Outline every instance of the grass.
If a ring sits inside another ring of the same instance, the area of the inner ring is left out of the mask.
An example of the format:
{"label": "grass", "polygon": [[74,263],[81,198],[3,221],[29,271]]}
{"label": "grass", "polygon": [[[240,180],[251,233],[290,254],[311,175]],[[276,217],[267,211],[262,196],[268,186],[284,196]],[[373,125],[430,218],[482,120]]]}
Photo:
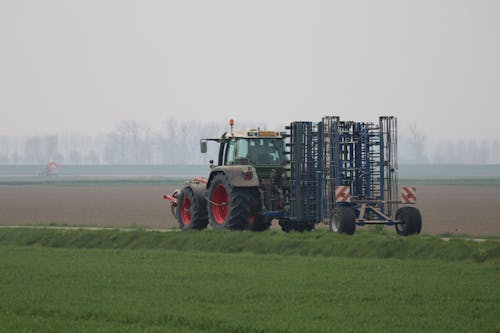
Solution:
{"label": "grass", "polygon": [[156,229],[160,230],[173,230],[180,231],[178,226],[166,226],[159,228],[152,228],[142,225],[135,223],[129,223],[119,224],[111,226],[108,224],[88,224],[82,223],[78,224],[68,223],[50,222],[45,223],[34,223],[28,224],[6,225],[0,225],[0,228],[9,228],[44,229],[80,229],[93,228],[97,229],[122,230],[132,231],[151,230]]}
{"label": "grass", "polygon": [[499,312],[500,292],[498,288],[499,266],[499,246],[497,241],[478,243],[458,239],[446,242],[430,237],[396,237],[368,232],[349,237],[320,231],[302,234],[231,232],[213,232],[157,233],[147,232],[31,230],[1,229],[0,235],[0,320],[2,331],[37,332],[286,332],[372,332],[376,331],[413,332],[498,332],[500,328]]}
{"label": "grass", "polygon": [[169,233],[151,232],[140,229],[133,231],[105,230],[100,231],[15,228],[1,228],[0,233],[0,244],[18,246],[35,245],[49,247],[118,249],[161,249],[187,251],[191,250],[209,252],[237,253],[246,252],[257,254],[263,254],[361,258],[389,258],[427,260],[432,259],[479,262],[500,260],[500,243],[497,238],[481,242],[473,242],[459,237],[444,241],[440,238],[431,236],[403,237],[388,232],[375,230],[359,232],[352,236],[341,235],[324,230],[318,230],[308,233],[284,233],[280,231],[271,231],[260,233],[205,230],[201,232],[173,232]]}

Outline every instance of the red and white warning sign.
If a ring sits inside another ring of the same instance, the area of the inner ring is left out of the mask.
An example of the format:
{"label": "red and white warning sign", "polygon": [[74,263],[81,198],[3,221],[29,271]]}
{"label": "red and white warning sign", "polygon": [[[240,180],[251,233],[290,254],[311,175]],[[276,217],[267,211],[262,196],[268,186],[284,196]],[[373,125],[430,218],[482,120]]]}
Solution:
{"label": "red and white warning sign", "polygon": [[345,186],[336,186],[335,191],[335,198],[336,202],[350,202],[350,190],[349,186],[343,185]]}
{"label": "red and white warning sign", "polygon": [[416,202],[416,187],[412,186],[404,186],[402,187],[401,196],[403,203],[411,204],[415,204]]}

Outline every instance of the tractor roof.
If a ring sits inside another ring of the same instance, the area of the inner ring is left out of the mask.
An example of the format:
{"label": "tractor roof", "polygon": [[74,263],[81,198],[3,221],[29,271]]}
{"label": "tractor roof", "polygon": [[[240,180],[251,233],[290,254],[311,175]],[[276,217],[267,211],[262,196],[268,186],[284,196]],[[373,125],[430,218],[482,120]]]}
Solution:
{"label": "tractor roof", "polygon": [[228,139],[232,137],[239,138],[283,138],[283,134],[278,131],[272,131],[266,130],[266,131],[254,129],[249,129],[251,130],[247,130],[233,131],[233,133],[228,132],[223,135],[223,138],[227,138]]}

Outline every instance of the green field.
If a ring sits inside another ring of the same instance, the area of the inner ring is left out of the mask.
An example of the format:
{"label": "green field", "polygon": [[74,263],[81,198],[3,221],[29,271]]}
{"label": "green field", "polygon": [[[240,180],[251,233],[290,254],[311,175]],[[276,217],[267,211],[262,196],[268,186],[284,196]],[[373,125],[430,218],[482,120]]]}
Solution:
{"label": "green field", "polygon": [[304,234],[273,232],[256,233],[242,232],[217,232],[155,233],[138,230],[130,232],[107,231],[97,232],[66,230],[0,229],[0,330],[27,332],[268,332],[416,332],[429,331],[496,332],[500,331],[500,306],[499,275],[500,249],[497,239],[480,243],[458,239],[446,242],[434,237],[400,237],[374,232],[363,232],[351,237],[319,231]]}

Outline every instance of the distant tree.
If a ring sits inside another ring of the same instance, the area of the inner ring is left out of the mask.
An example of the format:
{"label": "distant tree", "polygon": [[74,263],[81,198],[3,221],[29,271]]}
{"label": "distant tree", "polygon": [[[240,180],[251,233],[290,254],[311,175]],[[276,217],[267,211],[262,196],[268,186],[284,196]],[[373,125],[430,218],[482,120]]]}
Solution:
{"label": "distant tree", "polygon": [[160,156],[162,156],[162,162],[168,164],[175,164],[176,156],[180,150],[179,148],[179,144],[181,140],[181,132],[178,130],[179,126],[178,121],[174,118],[168,118],[163,122],[162,131],[157,137],[159,145],[160,152]]}
{"label": "distant tree", "polygon": [[490,147],[490,161],[491,163],[500,164],[500,140],[495,140],[491,142]]}
{"label": "distant tree", "polygon": [[42,164],[45,162],[44,161],[41,157],[41,149],[40,138],[36,136],[32,136],[34,137],[28,137],[25,142],[24,147],[24,162],[30,164]]}
{"label": "distant tree", "polygon": [[116,125],[114,132],[109,133],[106,139],[104,152],[105,162],[113,164],[146,164],[151,162],[152,152],[153,146],[151,129],[134,121],[122,121]]}
{"label": "distant tree", "polygon": [[468,157],[468,152],[466,142],[462,140],[459,141],[454,143],[454,144],[456,148],[456,158],[454,163],[467,163]]}
{"label": "distant tree", "polygon": [[465,162],[470,164],[474,164],[478,163],[479,155],[478,146],[476,141],[471,140],[467,142],[466,154],[465,158]]}
{"label": "distant tree", "polygon": [[432,159],[431,162],[434,163],[440,164],[442,163],[446,163],[447,159],[447,156],[445,148],[443,148],[443,144],[438,142],[438,143],[435,144],[435,147],[432,155]]}
{"label": "distant tree", "polygon": [[74,165],[78,165],[82,163],[82,155],[80,151],[76,150],[72,150],[69,154],[68,158],[67,159],[67,163],[70,164]]}
{"label": "distant tree", "polygon": [[20,164],[21,158],[20,159],[20,154],[16,151],[12,153],[11,153],[9,158],[10,164]]}
{"label": "distant tree", "polygon": [[446,144],[446,149],[444,153],[444,154],[446,157],[446,163],[456,163],[458,160],[458,151],[456,143],[455,143],[451,141],[447,141]]}
{"label": "distant tree", "polygon": [[483,139],[479,145],[478,154],[478,163],[484,164],[489,162],[490,158],[489,142]]}
{"label": "distant tree", "polygon": [[409,140],[410,146],[412,150],[412,155],[415,163],[427,163],[426,146],[426,139],[425,135],[418,130],[416,122],[411,122],[409,125]]}
{"label": "distant tree", "polygon": [[0,153],[0,164],[7,165],[5,164],[9,164],[10,160],[9,161],[9,157],[8,155],[4,153]]}
{"label": "distant tree", "polygon": [[98,155],[95,150],[91,150],[85,154],[83,163],[91,165],[96,165],[100,164],[100,159]]}
{"label": "distant tree", "polygon": [[59,164],[63,164],[65,162],[64,157],[61,153],[57,152],[55,152],[50,160],[55,162]]}
{"label": "distant tree", "polygon": [[42,145],[41,149],[42,149],[41,155],[42,159],[43,159],[48,162],[54,160],[56,156],[58,149],[58,136],[56,135],[47,135],[42,138]]}

